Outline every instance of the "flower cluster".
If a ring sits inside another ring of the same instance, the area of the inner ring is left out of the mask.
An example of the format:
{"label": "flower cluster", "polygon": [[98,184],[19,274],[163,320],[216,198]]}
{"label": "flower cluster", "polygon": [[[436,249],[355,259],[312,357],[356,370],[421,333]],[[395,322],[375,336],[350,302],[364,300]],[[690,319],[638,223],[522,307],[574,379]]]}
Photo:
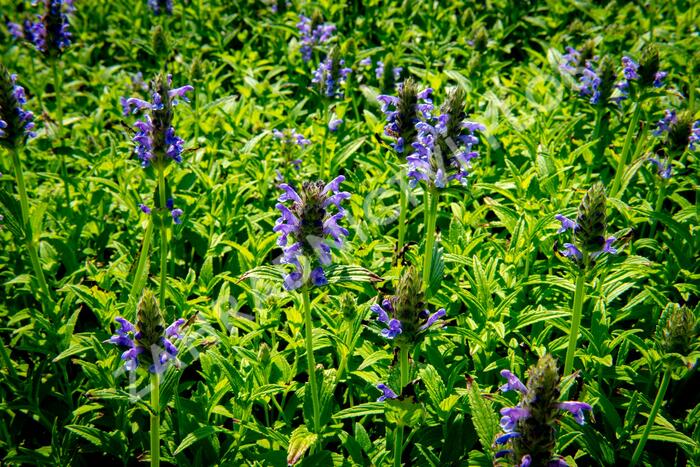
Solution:
{"label": "flower cluster", "polygon": [[0,143],[8,147],[13,148],[17,147],[27,137],[35,137],[33,130],[35,126],[33,120],[33,113],[23,108],[27,101],[24,88],[16,84],[17,75],[8,73],[10,72],[0,64]]}
{"label": "flower cluster", "polygon": [[[284,285],[287,290],[296,289],[308,283],[305,274],[306,269],[302,265],[302,260],[307,261],[312,268],[308,277],[314,286],[326,285],[327,281],[323,267],[329,265],[332,259],[329,243],[341,248],[344,238],[350,233],[337,223],[346,215],[341,205],[342,201],[350,197],[350,193],[340,191],[340,185],[345,180],[345,176],[339,176],[327,184],[321,181],[303,183],[299,192],[287,184],[279,184],[284,193],[278,198],[280,202],[276,206],[282,214],[272,229],[280,234],[277,244],[283,248],[282,263],[294,265],[296,270],[285,277]],[[291,202],[289,207],[282,203]]]}
{"label": "flower cluster", "polygon": [[592,264],[602,253],[616,254],[617,250],[612,246],[617,239],[613,236],[605,237],[606,226],[606,199],[605,190],[602,184],[597,183],[589,189],[579,205],[576,221],[559,214],[554,217],[562,224],[557,233],[564,233],[569,230],[573,231],[573,243],[564,243],[564,249],[558,253],[571,259],[581,267],[585,268]]}
{"label": "flower cluster", "polygon": [[273,129],[272,133],[274,137],[280,141],[284,145],[296,145],[302,148],[304,148],[312,142],[303,135],[304,134],[298,133],[296,129],[287,129],[282,131],[275,129]]}
{"label": "flower cluster", "polygon": [[158,15],[162,12],[164,12],[169,15],[172,15],[173,11],[173,0],[148,0],[148,4],[155,14]]}
{"label": "flower cluster", "polygon": [[657,129],[652,133],[658,137],[666,137],[665,146],[672,152],[681,153],[687,149],[691,150],[695,150],[695,145],[700,139],[700,121],[693,121],[693,114],[686,110],[678,113],[673,109],[667,109],[662,119],[657,122]]}
{"label": "flower cluster", "polygon": [[44,15],[38,15],[38,21],[32,24],[28,31],[25,29],[25,37],[28,35],[36,48],[47,56],[54,57],[61,55],[70,44],[71,34],[69,30],[69,25],[67,13],[74,11],[73,0],[44,0]]}
{"label": "flower cluster", "polygon": [[378,315],[377,320],[387,326],[381,332],[384,337],[398,341],[398,345],[412,345],[423,335],[425,331],[445,316],[446,310],[442,308],[431,314],[424,308],[424,296],[420,278],[413,267],[409,267],[402,275],[395,296],[383,300],[381,305],[373,304],[369,309]]}
{"label": "flower cluster", "polygon": [[433,109],[433,105],[431,97],[432,88],[427,88],[422,91],[418,92],[415,82],[409,78],[403,83],[398,85],[398,96],[380,95],[376,98],[382,105],[381,110],[385,114],[387,123],[384,129],[384,133],[395,141],[391,145],[397,153],[403,153],[406,146],[410,146],[414,143],[417,132],[416,125],[421,119],[429,118]]}
{"label": "flower cluster", "polygon": [[478,157],[479,153],[473,149],[479,142],[475,132],[486,130],[482,124],[463,120],[465,112],[465,96],[463,91],[457,89],[450,93],[446,102],[441,108],[440,116],[430,118],[423,122],[416,123],[417,135],[416,141],[412,145],[415,152],[408,156],[409,170],[408,174],[411,186],[415,186],[418,181],[423,181],[438,188],[444,188],[450,180],[456,180],[466,185],[468,171],[471,167],[471,160]]}
{"label": "flower cluster", "polygon": [[[589,102],[595,105],[602,103],[607,103],[615,87],[614,84],[615,72],[611,61],[606,56],[601,60],[597,68],[594,67],[597,57],[586,61],[579,80],[579,94],[582,96],[590,96]],[[618,100],[625,98],[621,96]]]}
{"label": "flower cluster", "polygon": [[171,90],[172,78],[170,74],[165,80],[161,74],[151,83],[152,103],[138,98],[121,98],[124,114],[148,111],[142,120],[137,121],[134,125],[138,131],[132,140],[136,143],[136,153],[144,168],[152,164],[163,166],[169,159],[179,163],[183,160],[181,156],[183,149],[184,141],[175,135],[175,131],[172,125],[173,114],[172,109],[178,102],[178,98],[188,101],[185,94],[194,89],[190,84]]}
{"label": "flower cluster", "polygon": [[316,13],[310,18],[304,15],[300,15],[299,21],[296,25],[301,35],[301,52],[303,60],[307,63],[311,58],[312,52],[315,45],[326,43],[331,40],[336,29],[335,25],[331,24],[323,23],[321,15]]}
{"label": "flower cluster", "polygon": [[636,81],[643,87],[648,87],[652,86],[656,88],[662,87],[664,78],[669,74],[667,72],[659,70],[659,56],[657,48],[650,44],[643,50],[640,62],[638,63],[628,56],[622,57],[622,63],[624,80],[618,83],[616,87],[620,90],[624,97],[627,96],[631,82]]}
{"label": "flower cluster", "polygon": [[328,55],[326,59],[320,63],[318,68],[314,71],[312,83],[317,84],[322,95],[332,98],[342,98],[343,94],[342,87],[344,85],[348,75],[352,72],[352,69],[344,66],[345,64],[344,60],[339,58],[339,54],[338,49],[333,49]]}
{"label": "flower cluster", "polygon": [[165,329],[163,319],[156,298],[152,292],[145,290],[138,306],[137,322],[135,326],[125,318],[119,317],[114,320],[120,325],[115,334],[105,342],[128,348],[121,357],[125,362],[125,368],[130,371],[135,371],[142,362],[148,365],[148,370],[152,373],[163,373],[170,361],[175,361],[178,351],[172,341],[174,339],[181,339],[180,329],[185,322],[183,318],[178,319]]}
{"label": "flower cluster", "polygon": [[501,375],[508,381],[500,388],[502,392],[514,390],[520,393],[520,401],[515,407],[507,407],[500,410],[502,416],[500,423],[504,433],[495,440],[496,445],[507,445],[505,449],[499,451],[494,455],[498,459],[508,459],[520,467],[546,466],[551,467],[566,467],[566,463],[553,453],[556,437],[556,427],[562,410],[569,412],[573,415],[576,422],[582,425],[585,423],[584,411],[591,411],[592,407],[587,403],[575,401],[559,401],[560,395],[559,387],[560,381],[555,360],[546,353],[530,370],[527,386],[521,382],[519,378],[507,369],[502,370]]}
{"label": "flower cluster", "polygon": [[581,58],[581,53],[576,49],[570,46],[565,47],[566,53],[562,55],[563,62],[559,64],[559,69],[564,72],[574,75],[577,73]]}

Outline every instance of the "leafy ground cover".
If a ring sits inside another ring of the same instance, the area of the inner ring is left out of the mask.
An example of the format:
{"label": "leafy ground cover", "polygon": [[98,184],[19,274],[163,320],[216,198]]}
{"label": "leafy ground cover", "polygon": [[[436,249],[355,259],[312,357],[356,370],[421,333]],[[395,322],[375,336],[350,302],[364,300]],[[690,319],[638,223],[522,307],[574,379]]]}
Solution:
{"label": "leafy ground cover", "polygon": [[0,451],[4,465],[160,465],[513,465],[517,466],[632,465],[700,465],[699,320],[700,273],[699,190],[700,117],[697,100],[700,45],[697,2],[378,2],[234,2],[218,0],[0,1],[4,18],[0,75],[0,281]]}

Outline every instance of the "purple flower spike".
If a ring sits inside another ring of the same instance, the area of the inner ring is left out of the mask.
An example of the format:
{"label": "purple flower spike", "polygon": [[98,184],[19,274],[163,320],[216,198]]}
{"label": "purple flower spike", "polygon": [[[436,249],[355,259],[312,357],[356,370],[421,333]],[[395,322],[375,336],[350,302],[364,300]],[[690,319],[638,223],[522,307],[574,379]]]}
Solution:
{"label": "purple flower spike", "polygon": [[386,400],[387,399],[394,399],[398,398],[397,394],[391,389],[386,385],[382,383],[380,383],[376,385],[377,389],[381,390],[383,394],[377,400],[378,402],[382,402]]}
{"label": "purple flower spike", "polygon": [[502,369],[500,373],[502,377],[507,379],[507,383],[501,386],[500,389],[503,392],[511,391],[512,390],[516,390],[522,393],[526,393],[527,389],[525,385],[521,382],[519,378],[510,371],[506,369]]}
{"label": "purple flower spike", "polygon": [[567,401],[559,403],[559,408],[567,411],[571,413],[574,417],[575,421],[581,425],[585,424],[584,410],[592,411],[592,406],[588,404],[583,402],[573,401]]}

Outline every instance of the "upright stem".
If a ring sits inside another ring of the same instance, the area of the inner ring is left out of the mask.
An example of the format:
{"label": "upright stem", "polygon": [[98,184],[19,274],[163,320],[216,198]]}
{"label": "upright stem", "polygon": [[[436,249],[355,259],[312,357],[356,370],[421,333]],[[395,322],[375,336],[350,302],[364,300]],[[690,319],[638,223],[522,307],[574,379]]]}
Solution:
{"label": "upright stem", "polygon": [[401,461],[403,449],[403,426],[398,423],[395,429],[394,442],[394,467],[401,467],[402,463]]}
{"label": "upright stem", "polygon": [[160,465],[160,413],[159,390],[159,377],[157,373],[152,373],[150,377],[151,389],[151,406],[152,412],[150,418],[150,435],[151,467],[157,467]]}
{"label": "upright stem", "polygon": [[313,414],[314,430],[319,434],[321,430],[320,423],[320,402],[315,370],[316,366],[313,351],[313,337],[312,335],[313,327],[310,304],[310,296],[308,288],[304,287],[302,294],[303,309],[305,324],[305,335],[308,373],[312,398]]}
{"label": "upright stem", "polygon": [[406,226],[406,222],[408,199],[408,187],[404,185],[403,180],[400,183],[400,200],[399,209],[400,207],[399,218],[398,243],[397,248],[397,257],[401,254],[404,247],[405,240]]}
{"label": "upright stem", "polygon": [[[12,155],[15,176],[19,194],[23,226],[26,232],[30,233],[29,206],[27,192],[19,155],[19,151],[15,148],[10,151]],[[26,245],[34,272],[42,292],[46,300],[51,301],[52,299],[39,259],[34,237],[32,232],[32,235],[27,235]]]}
{"label": "upright stem", "polygon": [[[63,132],[63,118],[62,95],[62,78],[59,71],[58,59],[52,59],[51,61],[53,76],[54,91],[56,103],[57,137],[59,144],[62,144]],[[64,185],[64,194],[66,207],[70,207],[70,192],[68,183],[68,179],[65,156],[62,151],[59,155],[60,172]]]}
{"label": "upright stem", "polygon": [[322,119],[321,124],[324,125],[324,135],[322,143],[322,149],[320,161],[319,172],[319,178],[324,180],[324,176],[326,161],[326,149],[329,130],[328,127],[328,108],[327,104],[324,99],[324,109],[321,113]]}
{"label": "upright stem", "polygon": [[617,196],[625,169],[630,150],[631,150],[633,137],[636,133],[637,128],[641,114],[642,105],[641,98],[633,105],[635,106],[632,119],[630,122],[624,143],[623,149],[619,159],[611,192],[611,196]]}
{"label": "upright stem", "polygon": [[435,238],[435,230],[437,214],[437,208],[439,200],[439,191],[429,187],[428,205],[426,206],[425,219],[426,233],[425,252],[423,272],[423,282],[427,296],[429,294],[430,286],[429,282],[432,263],[433,249]]}
{"label": "upright stem", "polygon": [[[661,212],[666,195],[667,189],[667,179],[661,179],[661,185],[656,202],[655,209],[654,213],[657,215]],[[653,238],[656,231],[657,224],[658,220],[656,215],[652,221],[650,233],[650,238]]]}
{"label": "upright stem", "polygon": [[160,304],[159,302],[161,310],[164,310],[165,306],[166,282],[167,258],[168,251],[167,236],[167,229],[165,223],[167,218],[165,214],[166,207],[165,178],[164,169],[158,169],[158,176],[160,207],[158,211],[161,217],[160,230]]}
{"label": "upright stem", "polygon": [[582,311],[585,294],[585,270],[579,272],[576,279],[574,300],[571,327],[567,352],[565,360],[564,376],[568,376],[573,369],[574,358],[578,334],[582,315]]}
{"label": "upright stem", "polygon": [[410,346],[401,346],[399,349],[400,373],[400,381],[401,387],[399,388],[402,393],[404,389],[408,385],[410,376],[409,355]]}
{"label": "upright stem", "polygon": [[671,369],[666,367],[662,380],[652,407],[649,416],[647,423],[635,450],[631,461],[630,466],[636,465],[643,451],[655,421],[656,416],[664,399],[671,377]]}

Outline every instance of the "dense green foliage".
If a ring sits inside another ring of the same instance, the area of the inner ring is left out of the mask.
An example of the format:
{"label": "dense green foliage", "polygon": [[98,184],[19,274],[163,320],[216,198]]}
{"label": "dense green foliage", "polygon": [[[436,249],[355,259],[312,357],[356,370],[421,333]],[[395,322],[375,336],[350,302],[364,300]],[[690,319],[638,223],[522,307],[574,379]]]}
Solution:
{"label": "dense green foliage", "polygon": [[[170,365],[160,378],[160,461],[180,465],[394,465],[397,439],[404,465],[493,465],[501,408],[515,405],[517,397],[500,391],[502,368],[526,380],[527,370],[548,352],[557,359],[563,400],[581,400],[593,406],[583,426],[566,413],[556,425],[556,452],[570,465],[629,465],[641,438],[647,439],[639,463],[656,466],[700,465],[700,400],[696,324],[700,291],[700,151],[686,149],[687,135],[662,137],[652,134],[665,109],[677,109],[690,122],[699,119],[700,31],[698,2],[416,1],[279,2],[211,0],[175,0],[173,15],[154,15],[145,0],[78,0],[69,16],[72,44],[57,58],[47,57],[0,26],[1,61],[28,93],[25,108],[34,111],[37,136],[18,148],[32,214],[23,224],[11,147],[0,147],[0,450],[3,465],[129,465],[150,460],[149,419],[152,409],[147,371],[126,372],[119,348],[106,342],[114,333],[118,315],[136,323],[138,300],[145,286],[159,294],[163,322],[186,318],[178,345],[180,365]],[[432,86],[437,110],[455,87],[466,104],[466,119],[485,125],[466,186],[453,182],[434,198],[437,214],[429,220],[424,183],[408,188],[405,157],[391,148],[377,94],[397,95],[391,75],[375,76],[376,61],[403,68],[401,80],[411,77],[420,89]],[[303,293],[284,290],[275,226],[280,177],[296,186],[307,180],[329,180],[344,174],[347,239],[325,271],[330,284]],[[173,108],[173,126],[185,143],[182,164],[169,163],[159,189],[158,167],[142,168],[134,152],[134,117],[122,115],[121,97],[150,98],[135,78],[139,72],[147,83],[161,73],[172,73],[173,86],[194,85],[190,100]],[[615,81],[622,80],[622,56],[639,60],[650,42],[657,46],[665,84],[596,107],[577,91],[577,78],[559,69],[566,46],[587,49],[611,62]],[[408,263],[429,280],[403,286],[405,307],[444,308],[447,316],[409,343],[385,339],[370,306],[393,294]],[[311,81],[316,68],[333,46],[351,70],[341,98],[324,96]],[[337,28],[331,41],[314,46],[310,62],[302,60],[297,21],[316,12]],[[614,234],[617,252],[579,261],[561,254],[563,242],[595,243]],[[160,230],[171,215],[143,214],[138,205],[161,206],[166,192],[183,212],[182,223]],[[0,9],[9,21],[36,19],[30,1],[0,0]],[[557,213],[572,219],[590,187],[600,187],[577,211],[584,231],[558,233]],[[409,190],[404,249],[398,252],[400,190]],[[311,141],[304,148],[275,139],[272,130],[295,129]],[[310,390],[306,344],[312,342],[319,393]],[[649,157],[673,159],[672,177],[662,178]],[[44,294],[30,255],[33,245],[50,291]],[[572,326],[574,331],[573,373],[563,374]],[[382,382],[403,396],[377,403]],[[313,319],[313,339],[305,339],[305,305]],[[166,236],[166,264],[161,277],[161,230]],[[343,119],[336,132],[327,130],[329,120]],[[314,395],[320,399],[319,421],[314,420]],[[432,260],[423,262],[428,242]]]}

